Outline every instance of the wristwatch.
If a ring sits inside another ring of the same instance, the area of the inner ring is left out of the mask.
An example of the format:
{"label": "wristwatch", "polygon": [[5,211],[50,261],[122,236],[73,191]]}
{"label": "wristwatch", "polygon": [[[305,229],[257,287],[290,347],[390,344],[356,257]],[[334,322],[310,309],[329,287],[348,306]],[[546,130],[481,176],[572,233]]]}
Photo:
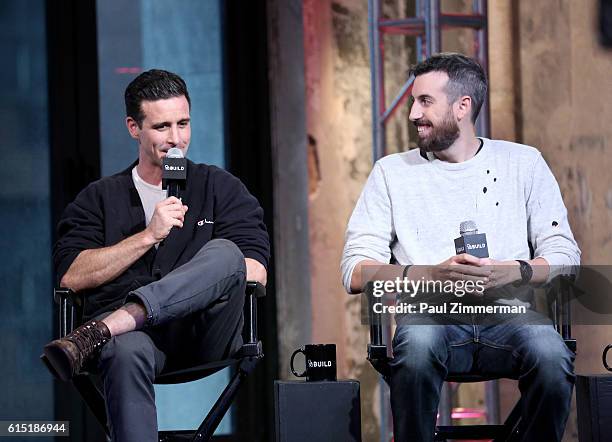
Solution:
{"label": "wristwatch", "polygon": [[521,279],[513,283],[513,286],[518,287],[528,284],[531,280],[533,276],[533,269],[531,265],[525,261],[521,260],[517,260],[518,264],[519,262]]}

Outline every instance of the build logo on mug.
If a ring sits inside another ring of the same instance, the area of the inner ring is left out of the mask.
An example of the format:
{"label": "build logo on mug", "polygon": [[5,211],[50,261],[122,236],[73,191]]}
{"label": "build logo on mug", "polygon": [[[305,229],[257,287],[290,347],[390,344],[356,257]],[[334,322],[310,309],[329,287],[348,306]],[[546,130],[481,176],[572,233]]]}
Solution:
{"label": "build logo on mug", "polygon": [[[336,348],[335,344],[308,344],[294,351],[291,357],[290,366],[292,373],[297,377],[306,377],[306,381],[336,381],[337,372],[336,371]],[[294,358],[299,353],[303,353],[305,358],[305,370],[298,374],[294,368]]]}

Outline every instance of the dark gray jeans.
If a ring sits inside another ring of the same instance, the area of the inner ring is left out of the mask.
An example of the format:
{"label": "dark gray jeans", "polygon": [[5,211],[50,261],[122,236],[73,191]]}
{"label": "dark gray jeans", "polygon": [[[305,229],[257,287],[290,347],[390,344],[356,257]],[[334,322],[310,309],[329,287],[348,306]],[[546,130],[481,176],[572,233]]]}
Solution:
{"label": "dark gray jeans", "polygon": [[146,328],[113,337],[103,348],[99,357],[98,368],[103,387],[110,430],[113,441],[153,442],[158,441],[154,386],[155,377],[161,373],[228,358],[241,347],[242,341],[243,310],[246,281],[246,269],[243,255],[235,244],[227,240],[216,239],[207,243],[189,262],[167,274],[164,278],[135,290],[126,299],[140,301],[147,310],[148,319]]}

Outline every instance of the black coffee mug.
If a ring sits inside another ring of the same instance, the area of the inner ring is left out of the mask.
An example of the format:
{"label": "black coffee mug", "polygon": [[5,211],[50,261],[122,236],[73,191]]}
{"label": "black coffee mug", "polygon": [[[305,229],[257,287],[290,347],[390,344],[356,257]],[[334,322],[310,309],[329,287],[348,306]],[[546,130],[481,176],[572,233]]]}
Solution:
{"label": "black coffee mug", "polygon": [[609,371],[612,371],[612,367],[609,366],[607,362],[607,354],[610,349],[612,349],[612,344],[606,346],[602,355],[603,364],[605,368]]}
{"label": "black coffee mug", "polygon": [[[308,344],[294,351],[291,357],[290,364],[290,368],[293,374],[297,377],[306,377],[306,381],[336,381],[336,348],[335,344]],[[294,358],[299,353],[303,353],[305,357],[305,369],[302,373],[298,374],[294,368]]]}

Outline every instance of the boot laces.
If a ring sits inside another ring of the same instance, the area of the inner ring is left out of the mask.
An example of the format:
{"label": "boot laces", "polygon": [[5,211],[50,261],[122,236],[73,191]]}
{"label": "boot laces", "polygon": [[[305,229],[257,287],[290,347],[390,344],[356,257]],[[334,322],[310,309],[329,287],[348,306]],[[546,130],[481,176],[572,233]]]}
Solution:
{"label": "boot laces", "polygon": [[80,355],[86,358],[98,350],[100,346],[104,344],[107,340],[101,330],[96,327],[97,322],[93,321],[91,323],[87,324],[81,329],[76,329],[72,336],[70,337],[73,343],[78,347]]}

